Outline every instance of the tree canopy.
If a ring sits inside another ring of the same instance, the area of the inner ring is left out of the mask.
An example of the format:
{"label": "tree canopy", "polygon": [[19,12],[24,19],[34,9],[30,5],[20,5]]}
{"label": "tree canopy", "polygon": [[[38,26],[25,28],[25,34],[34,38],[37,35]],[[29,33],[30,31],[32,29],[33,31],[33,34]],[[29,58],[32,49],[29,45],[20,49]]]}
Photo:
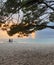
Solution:
{"label": "tree canopy", "polygon": [[[1,0],[0,3],[0,26],[2,30],[6,30],[9,36],[11,36],[17,33],[22,34],[26,36],[29,36],[27,35],[35,31],[40,30],[47,28],[49,28],[54,29],[54,26],[50,26],[47,24],[51,22],[54,23],[54,0],[8,0],[4,1],[6,0]],[[13,21],[13,23],[10,27],[8,22],[8,24],[6,24],[9,20],[9,22],[14,20],[14,16],[13,16],[14,14],[16,18],[17,18],[17,22],[16,25]],[[17,14],[19,16],[17,17],[16,16]],[[2,27],[3,24],[3,29]]]}

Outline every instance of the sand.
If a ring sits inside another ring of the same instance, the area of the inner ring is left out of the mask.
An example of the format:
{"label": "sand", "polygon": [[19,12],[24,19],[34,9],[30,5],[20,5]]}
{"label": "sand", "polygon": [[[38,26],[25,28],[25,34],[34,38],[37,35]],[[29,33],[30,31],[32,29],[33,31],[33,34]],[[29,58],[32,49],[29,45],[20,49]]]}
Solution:
{"label": "sand", "polygon": [[38,44],[33,44],[29,43],[31,44],[23,43],[0,43],[0,65],[54,65],[54,45]]}

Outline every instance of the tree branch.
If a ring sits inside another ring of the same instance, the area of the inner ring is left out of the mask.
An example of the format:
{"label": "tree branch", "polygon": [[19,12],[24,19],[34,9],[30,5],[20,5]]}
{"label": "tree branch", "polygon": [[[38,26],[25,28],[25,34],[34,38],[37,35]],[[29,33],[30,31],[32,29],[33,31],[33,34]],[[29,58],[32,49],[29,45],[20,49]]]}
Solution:
{"label": "tree branch", "polygon": [[54,8],[50,6],[45,2],[43,2],[45,5],[54,11]]}

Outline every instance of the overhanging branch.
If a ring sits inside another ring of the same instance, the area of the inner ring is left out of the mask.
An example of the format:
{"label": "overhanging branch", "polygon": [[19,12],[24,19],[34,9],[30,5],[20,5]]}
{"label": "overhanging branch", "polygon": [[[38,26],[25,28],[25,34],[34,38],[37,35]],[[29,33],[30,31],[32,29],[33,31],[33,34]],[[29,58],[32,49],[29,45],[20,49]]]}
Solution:
{"label": "overhanging branch", "polygon": [[50,6],[45,2],[43,2],[45,5],[54,11],[54,8]]}

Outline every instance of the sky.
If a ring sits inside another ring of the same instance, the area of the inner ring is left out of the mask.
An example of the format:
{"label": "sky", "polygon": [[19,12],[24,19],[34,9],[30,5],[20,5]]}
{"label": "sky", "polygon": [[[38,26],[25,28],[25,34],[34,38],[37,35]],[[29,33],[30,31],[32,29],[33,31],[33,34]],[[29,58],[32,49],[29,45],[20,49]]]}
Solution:
{"label": "sky", "polygon": [[[37,31],[32,33],[29,37],[25,38],[18,38],[16,33],[13,37],[12,35],[12,37],[8,36],[7,32],[5,31],[0,30],[0,43],[3,42],[8,42],[9,38],[12,38],[14,42],[18,43],[16,42],[21,43],[39,43],[40,44],[41,43],[46,44],[51,43],[49,44],[54,43],[54,29],[47,28],[39,31]],[[52,26],[53,25],[54,27],[54,23],[51,23],[47,24]]]}
{"label": "sky", "polygon": [[23,43],[46,43],[44,44],[49,43],[54,43],[54,29],[47,28],[40,31],[36,31],[35,33],[32,33],[32,36],[27,38],[18,38],[17,35],[12,36],[14,37],[9,37],[7,33],[5,32],[7,31],[0,31],[0,43],[2,41],[3,42],[6,38],[8,40],[10,38],[14,38],[12,39],[16,42]]}
{"label": "sky", "polygon": [[[23,42],[30,43],[54,43],[54,29],[51,29],[47,28],[45,29],[40,31],[36,31],[34,35],[34,33],[32,33],[32,36],[27,38],[18,38],[17,35],[12,36],[11,38],[16,39],[16,40],[14,41],[19,42],[25,43]],[[0,41],[4,41],[5,40],[1,40],[2,39],[9,39],[10,37],[8,35],[6,31],[4,31],[0,30],[0,34]],[[48,24],[50,25],[54,25],[53,23]],[[21,19],[23,17],[21,12]],[[14,14],[13,17],[16,17]],[[5,1],[7,0],[3,0]],[[49,11],[50,11],[50,10],[49,9]]]}

